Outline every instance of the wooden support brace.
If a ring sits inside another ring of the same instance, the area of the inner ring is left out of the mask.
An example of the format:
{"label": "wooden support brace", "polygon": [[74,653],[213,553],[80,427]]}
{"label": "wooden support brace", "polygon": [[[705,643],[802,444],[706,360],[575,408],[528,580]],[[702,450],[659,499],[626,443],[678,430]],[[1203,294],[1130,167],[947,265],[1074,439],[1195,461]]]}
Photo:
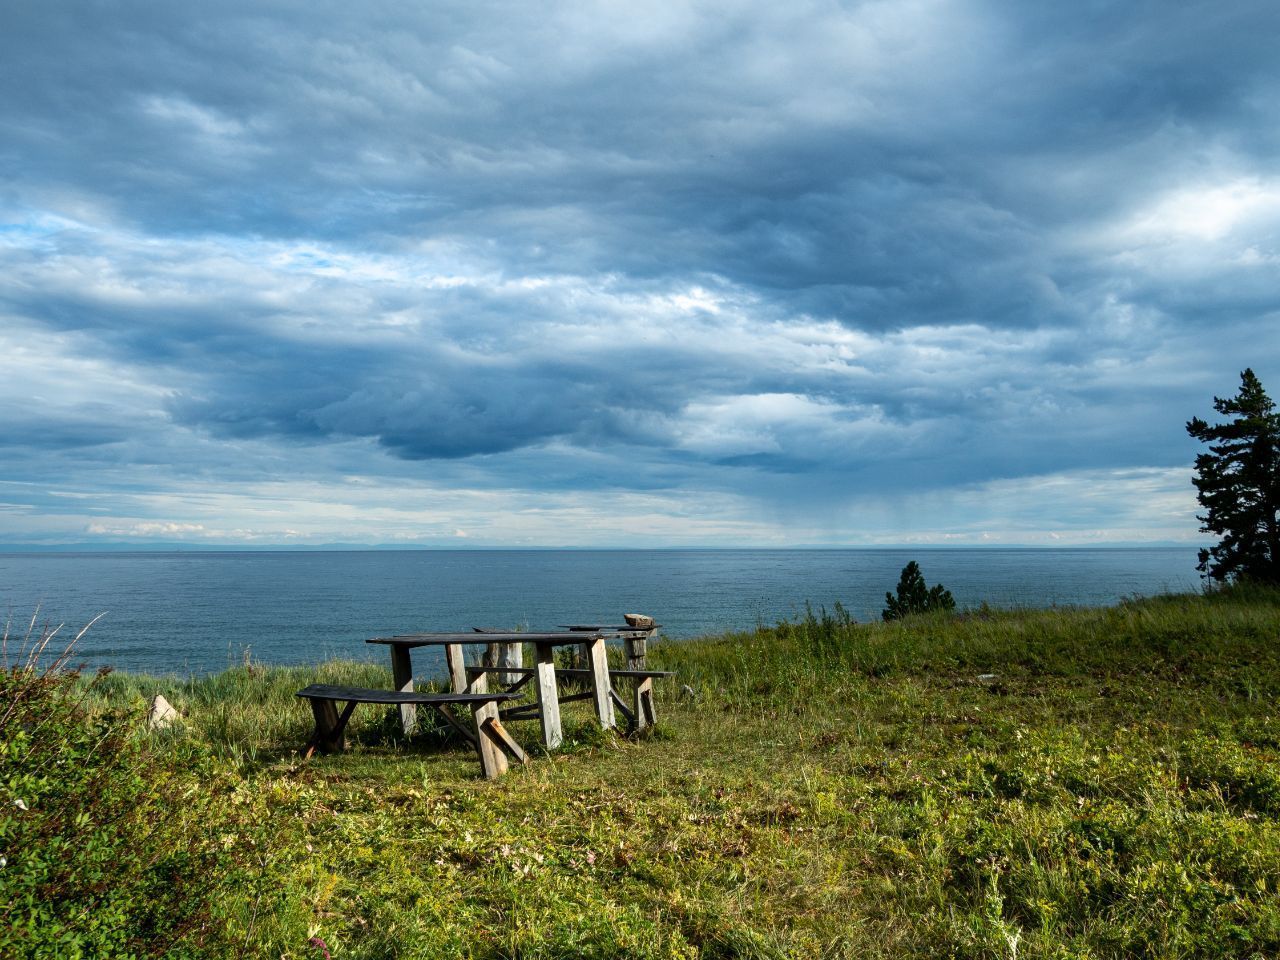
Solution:
{"label": "wooden support brace", "polygon": [[474,732],[462,723],[447,704],[434,704],[435,708],[440,715],[456,730],[476,748],[480,748]]}
{"label": "wooden support brace", "polygon": [[628,708],[622,699],[615,691],[610,689],[610,697],[612,698],[615,708],[623,714],[627,721],[629,731],[634,731],[637,727],[637,722],[636,717]]}
{"label": "wooden support brace", "polygon": [[481,726],[482,731],[494,741],[496,745],[513,759],[522,765],[528,763],[528,758],[524,751],[503,726],[497,717],[486,719]]}
{"label": "wooden support brace", "polygon": [[499,718],[503,720],[521,720],[538,719],[540,715],[539,706],[536,704],[528,704],[517,707],[501,709],[499,711]]}
{"label": "wooden support brace", "polygon": [[[510,680],[509,685],[503,686],[504,692],[515,693],[532,682],[536,674],[536,670],[532,668],[505,668],[506,675],[517,679]],[[482,665],[480,666],[466,666],[466,674],[469,678],[483,674],[488,675],[502,673],[505,669],[500,667]],[[500,685],[508,683],[508,680],[498,680]]]}
{"label": "wooden support brace", "polygon": [[527,676],[532,676],[536,671],[532,668],[523,667],[517,668],[505,668],[494,666],[479,665],[466,667],[468,675],[479,673],[493,674],[506,671],[516,675]]}
{"label": "wooden support brace", "polygon": [[503,689],[508,693],[516,693],[533,681],[534,677],[534,672],[530,671],[522,676],[515,682]]}
{"label": "wooden support brace", "polygon": [[579,693],[559,697],[560,704],[562,704],[595,699],[595,693],[591,691],[586,691]]}

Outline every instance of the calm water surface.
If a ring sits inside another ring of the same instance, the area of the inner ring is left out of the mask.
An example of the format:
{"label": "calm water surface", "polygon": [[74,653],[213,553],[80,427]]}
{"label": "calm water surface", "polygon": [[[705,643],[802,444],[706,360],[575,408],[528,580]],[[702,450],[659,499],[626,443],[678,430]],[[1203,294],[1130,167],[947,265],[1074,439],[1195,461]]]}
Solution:
{"label": "calm water surface", "polygon": [[21,631],[38,604],[41,619],[76,629],[102,610],[107,613],[81,640],[80,657],[86,664],[157,673],[202,674],[242,662],[247,650],[255,660],[273,664],[311,663],[332,656],[381,660],[386,651],[363,644],[368,637],[425,630],[468,630],[473,626],[544,628],[567,622],[615,621],[624,612],[653,613],[673,639],[748,627],[801,615],[807,600],[817,607],[839,600],[860,620],[878,619],[884,597],[909,559],[919,561],[928,583],[943,582],[961,606],[1035,607],[1109,604],[1125,597],[1199,589],[1194,548],[1147,549],[482,551],[0,554],[0,602]]}

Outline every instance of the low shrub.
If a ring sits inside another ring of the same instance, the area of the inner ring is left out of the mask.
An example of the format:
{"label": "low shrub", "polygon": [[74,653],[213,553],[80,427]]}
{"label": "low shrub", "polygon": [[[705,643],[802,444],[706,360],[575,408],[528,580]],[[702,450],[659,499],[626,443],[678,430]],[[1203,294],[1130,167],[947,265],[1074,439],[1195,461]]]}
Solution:
{"label": "low shrub", "polygon": [[46,667],[39,667],[39,655],[56,631],[45,630],[18,665],[0,668],[0,956],[8,958],[111,958],[115,957],[225,955],[218,945],[225,927],[216,914],[225,905],[209,892],[241,867],[217,840],[225,825],[220,809],[218,774],[208,750],[181,738],[148,737],[137,712],[86,710],[85,699],[93,686],[68,667],[71,644]]}

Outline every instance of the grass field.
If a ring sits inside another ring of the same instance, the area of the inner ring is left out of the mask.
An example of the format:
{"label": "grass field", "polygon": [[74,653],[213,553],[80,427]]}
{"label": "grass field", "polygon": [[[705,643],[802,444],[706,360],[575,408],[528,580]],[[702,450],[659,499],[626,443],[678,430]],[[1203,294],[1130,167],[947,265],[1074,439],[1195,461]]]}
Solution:
{"label": "grass field", "polygon": [[[189,891],[203,906],[160,936],[121,941],[120,951],[276,958],[507,957],[1276,957],[1280,949],[1280,591],[1234,590],[1217,594],[1137,600],[1106,609],[965,613],[859,626],[838,611],[746,634],[654,645],[650,661],[680,674],[659,693],[660,729],[633,741],[598,732],[586,711],[567,710],[567,748],[549,757],[537,749],[537,724],[512,725],[535,759],[497,782],[482,781],[473,754],[437,730],[403,743],[388,710],[364,706],[354,715],[348,754],[300,761],[295,751],[310,732],[310,710],[292,694],[310,681],[390,685],[386,670],[341,661],[303,670],[250,666],[187,682],[113,674],[92,683],[89,714],[138,717],[151,694],[161,692],[183,711],[183,726],[139,747],[163,777],[146,793],[154,817],[171,816],[202,877]],[[7,945],[20,956],[41,934],[18,932]]]}

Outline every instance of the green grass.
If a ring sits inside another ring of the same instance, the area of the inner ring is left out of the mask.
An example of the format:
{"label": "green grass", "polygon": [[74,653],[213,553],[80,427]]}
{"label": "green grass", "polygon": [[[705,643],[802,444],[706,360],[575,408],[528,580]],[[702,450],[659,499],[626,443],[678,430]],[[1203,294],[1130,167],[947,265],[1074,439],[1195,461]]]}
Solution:
{"label": "green grass", "polygon": [[311,731],[309,710],[292,695],[309,681],[386,686],[389,672],[368,664],[330,663],[311,669],[244,667],[188,682],[112,674],[93,689],[98,703],[136,710],[161,691],[185,714],[184,727],[170,738],[207,749],[224,771],[213,788],[225,801],[219,840],[254,876],[210,885],[228,941],[244,956],[318,958],[317,936],[336,958],[483,957],[1275,957],[1280,944],[1280,591],[1238,591],[1127,602],[1113,608],[1018,612],[976,611],[863,625],[819,612],[798,623],[694,642],[659,642],[650,661],[680,674],[659,691],[659,731],[638,741],[601,734],[577,706],[567,709],[569,744],[553,757],[536,750],[537,724],[512,725],[535,759],[498,782],[483,782],[474,756],[440,730],[403,742],[388,711],[362,706],[354,716],[349,753],[301,762],[295,752]]}

